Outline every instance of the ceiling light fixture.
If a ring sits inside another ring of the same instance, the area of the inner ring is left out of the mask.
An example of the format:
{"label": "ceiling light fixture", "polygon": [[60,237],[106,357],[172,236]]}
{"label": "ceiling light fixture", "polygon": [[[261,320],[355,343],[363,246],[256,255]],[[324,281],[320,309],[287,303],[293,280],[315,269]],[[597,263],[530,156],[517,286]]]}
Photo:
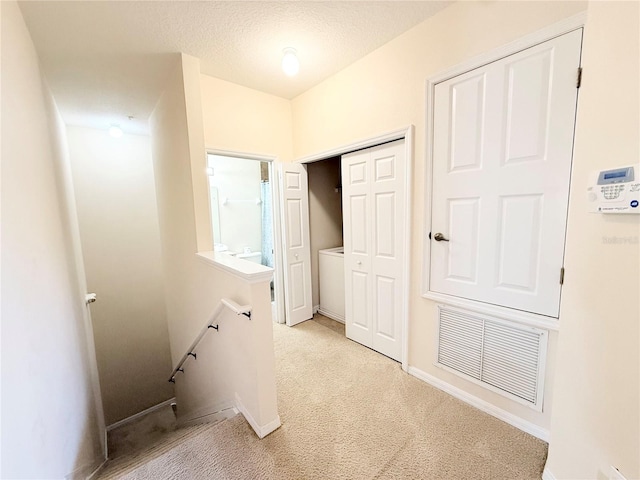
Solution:
{"label": "ceiling light fixture", "polygon": [[109,131],[110,136],[117,138],[122,137],[123,133],[122,129],[117,125],[114,124],[110,126]]}
{"label": "ceiling light fixture", "polygon": [[282,67],[284,73],[288,76],[295,76],[299,71],[299,61],[296,54],[297,53],[295,49],[290,47],[288,47],[283,50]]}

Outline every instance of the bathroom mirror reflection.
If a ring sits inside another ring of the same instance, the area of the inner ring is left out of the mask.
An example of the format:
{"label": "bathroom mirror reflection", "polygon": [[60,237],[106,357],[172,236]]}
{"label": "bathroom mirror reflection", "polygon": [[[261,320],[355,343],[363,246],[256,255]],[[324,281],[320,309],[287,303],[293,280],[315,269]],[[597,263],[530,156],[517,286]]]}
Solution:
{"label": "bathroom mirror reflection", "polygon": [[211,213],[212,221],[213,237],[217,242],[217,239],[221,239],[220,221],[219,210],[218,189],[210,184],[210,193]]}
{"label": "bathroom mirror reflection", "polygon": [[272,203],[269,162],[212,154],[208,154],[209,180],[212,225],[215,250],[222,251],[240,258],[273,267]]}

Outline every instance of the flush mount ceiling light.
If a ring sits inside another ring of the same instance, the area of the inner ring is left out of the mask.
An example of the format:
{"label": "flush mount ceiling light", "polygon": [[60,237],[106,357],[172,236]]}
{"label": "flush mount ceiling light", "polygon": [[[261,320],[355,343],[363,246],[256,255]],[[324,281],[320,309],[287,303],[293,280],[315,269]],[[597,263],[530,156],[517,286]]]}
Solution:
{"label": "flush mount ceiling light", "polygon": [[122,129],[117,125],[116,126],[115,124],[110,126],[109,131],[110,136],[117,138],[122,137],[123,133]]}
{"label": "flush mount ceiling light", "polygon": [[295,49],[290,47],[288,47],[283,50],[282,67],[284,73],[288,76],[294,76],[298,73],[299,69],[299,61],[296,54],[297,53]]}

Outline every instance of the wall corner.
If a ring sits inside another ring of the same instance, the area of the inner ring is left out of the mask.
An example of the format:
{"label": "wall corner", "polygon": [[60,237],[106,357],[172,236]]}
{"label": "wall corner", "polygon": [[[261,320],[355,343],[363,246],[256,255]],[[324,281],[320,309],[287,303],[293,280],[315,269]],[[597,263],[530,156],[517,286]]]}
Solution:
{"label": "wall corner", "polygon": [[212,251],[213,244],[209,198],[208,180],[206,174],[207,160],[206,155],[200,75],[200,62],[198,58],[182,53],[181,62],[186,111],[189,149],[195,220],[197,251]]}

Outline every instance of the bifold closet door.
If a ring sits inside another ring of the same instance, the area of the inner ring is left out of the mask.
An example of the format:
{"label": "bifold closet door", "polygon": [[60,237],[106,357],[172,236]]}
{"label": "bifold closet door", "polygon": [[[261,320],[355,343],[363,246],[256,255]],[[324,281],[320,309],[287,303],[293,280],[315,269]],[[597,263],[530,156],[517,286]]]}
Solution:
{"label": "bifold closet door", "polygon": [[403,286],[404,244],[404,228],[405,204],[404,198],[405,178],[405,158],[404,139],[343,156],[342,165],[345,266],[345,320],[347,337],[400,362],[402,351]]}
{"label": "bifold closet door", "polygon": [[292,326],[312,318],[313,314],[311,287],[311,267],[309,213],[308,198],[308,182],[306,166],[298,163],[281,164],[280,171],[281,189],[282,193],[284,278],[285,288],[285,316],[287,325]]}

